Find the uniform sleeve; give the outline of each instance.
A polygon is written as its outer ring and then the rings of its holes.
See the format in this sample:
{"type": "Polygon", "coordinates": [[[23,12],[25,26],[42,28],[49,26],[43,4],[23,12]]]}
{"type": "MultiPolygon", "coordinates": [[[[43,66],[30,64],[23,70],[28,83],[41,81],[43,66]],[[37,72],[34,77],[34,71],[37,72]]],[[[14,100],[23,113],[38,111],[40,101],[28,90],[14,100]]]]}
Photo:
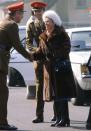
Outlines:
{"type": "Polygon", "coordinates": [[[16,23],[13,23],[8,30],[8,33],[11,45],[21,54],[26,58],[29,59],[30,57],[29,53],[28,53],[22,45],[20,41],[19,35],[19,31],[18,26],[16,23]]]}
{"type": "Polygon", "coordinates": [[[35,50],[37,51],[34,51],[32,55],[33,55],[34,60],[40,60],[45,61],[46,59],[45,53],[44,53],[42,44],[43,40],[43,38],[42,40],[40,36],[39,39],[40,37],[39,47],[35,50]]]}
{"type": "Polygon", "coordinates": [[[29,23],[29,21],[26,25],[26,47],[28,50],[35,51],[36,47],[33,47],[33,37],[34,39],[32,26],[33,23],[29,23]]]}

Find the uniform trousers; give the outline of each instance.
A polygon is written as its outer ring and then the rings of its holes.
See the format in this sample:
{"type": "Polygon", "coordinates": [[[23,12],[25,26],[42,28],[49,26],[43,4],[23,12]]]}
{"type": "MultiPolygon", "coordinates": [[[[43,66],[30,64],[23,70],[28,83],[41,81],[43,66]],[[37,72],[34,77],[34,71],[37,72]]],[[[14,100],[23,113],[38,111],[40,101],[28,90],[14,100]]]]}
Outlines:
{"type": "Polygon", "coordinates": [[[34,65],[36,80],[36,98],[37,102],[36,111],[36,116],[40,118],[43,117],[44,107],[43,93],[43,78],[44,80],[43,75],[43,63],[39,61],[37,62],[34,61],[34,65]]]}
{"type": "Polygon", "coordinates": [[[8,100],[9,92],[7,85],[7,75],[5,73],[1,72],[0,73],[0,124],[8,124],[7,119],[7,104],[8,100]]]}

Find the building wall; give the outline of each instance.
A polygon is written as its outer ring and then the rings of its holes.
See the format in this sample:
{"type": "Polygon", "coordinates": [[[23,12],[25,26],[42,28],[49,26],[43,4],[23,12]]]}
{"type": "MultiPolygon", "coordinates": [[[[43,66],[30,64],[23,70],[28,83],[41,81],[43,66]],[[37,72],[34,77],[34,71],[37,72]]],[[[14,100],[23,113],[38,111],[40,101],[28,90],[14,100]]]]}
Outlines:
{"type": "MultiPolygon", "coordinates": [[[[50,1],[53,3],[51,9],[53,9],[58,12],[58,13],[60,16],[63,22],[63,23],[66,27],[81,26],[90,26],[91,24],[91,12],[90,14],[88,10],[87,10],[90,6],[91,5],[91,1],[87,0],[56,0],[56,2],[53,0],[50,1]],[[77,4],[78,2],[78,6],[77,4]]],[[[43,0],[47,2],[50,0],[43,0]]]]}
{"type": "Polygon", "coordinates": [[[30,3],[26,3],[25,6],[25,11],[27,12],[24,12],[24,16],[20,24],[21,25],[25,25],[27,21],[31,15],[31,12],[30,3]]]}
{"type": "Polygon", "coordinates": [[[87,0],[87,7],[86,8],[78,9],[76,5],[76,0],[67,0],[69,1],[68,4],[68,11],[69,23],[80,24],[87,25],[85,24],[90,24],[91,22],[91,15],[88,10],[89,6],[91,5],[91,1],[88,2],[87,0]]]}
{"type": "MultiPolygon", "coordinates": [[[[48,5],[47,9],[52,9],[56,11],[57,11],[61,18],[63,22],[63,23],[66,27],[79,26],[87,26],[91,25],[91,13],[88,13],[90,12],[86,9],[90,8],[91,4],[91,0],[55,0],[57,1],[53,0],[31,0],[31,2],[34,1],[43,1],[48,3],[48,5]],[[82,1],[85,2],[86,5],[84,7],[84,2],[83,4],[82,2],[83,5],[83,6],[82,6],[78,4],[78,7],[77,5],[77,1],[80,2],[82,1]]],[[[25,25],[31,14],[30,0],[23,0],[25,3],[25,8],[26,12],[24,13],[24,17],[21,22],[20,25],[25,25]]],[[[0,8],[0,18],[1,20],[4,16],[1,6],[0,8]]],[[[5,5],[6,7],[6,4],[5,5]]]]}

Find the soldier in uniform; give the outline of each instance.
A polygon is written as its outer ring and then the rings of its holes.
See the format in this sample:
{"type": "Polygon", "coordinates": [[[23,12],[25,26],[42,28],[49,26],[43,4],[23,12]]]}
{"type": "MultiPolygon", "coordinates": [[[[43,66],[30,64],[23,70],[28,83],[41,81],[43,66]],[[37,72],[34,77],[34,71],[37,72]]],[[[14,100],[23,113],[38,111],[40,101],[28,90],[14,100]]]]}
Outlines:
{"type": "Polygon", "coordinates": [[[7,104],[9,95],[9,91],[6,82],[7,84],[7,79],[8,67],[10,56],[10,50],[12,47],[16,49],[19,53],[23,55],[23,56],[31,61],[31,58],[29,53],[22,47],[19,37],[18,30],[19,32],[17,23],[19,23],[23,17],[24,8],[24,4],[23,2],[19,2],[8,6],[7,9],[8,9],[8,13],[4,20],[1,20],[0,23],[0,130],[17,130],[17,127],[9,125],[8,123],[7,116],[7,104]]]}
{"type": "MultiPolygon", "coordinates": [[[[26,48],[30,51],[28,52],[35,51],[36,49],[39,45],[39,36],[44,30],[45,29],[44,24],[42,20],[42,15],[44,11],[46,6],[47,6],[47,4],[43,2],[33,2],[32,4],[31,2],[32,11],[32,15],[29,19],[26,25],[27,26],[26,29],[26,48]]],[[[38,123],[43,122],[44,118],[43,117],[44,106],[43,93],[43,65],[42,61],[38,61],[40,60],[36,61],[33,61],[34,71],[35,69],[36,85],[36,96],[37,100],[36,115],[36,119],[35,119],[31,122],[35,123],[38,123]]]]}

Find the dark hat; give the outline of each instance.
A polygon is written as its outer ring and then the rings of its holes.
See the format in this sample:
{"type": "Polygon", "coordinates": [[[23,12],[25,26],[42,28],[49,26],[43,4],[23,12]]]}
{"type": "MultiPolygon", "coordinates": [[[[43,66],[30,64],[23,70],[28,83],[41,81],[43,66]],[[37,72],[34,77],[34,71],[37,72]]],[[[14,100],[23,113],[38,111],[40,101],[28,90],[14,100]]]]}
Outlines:
{"type": "Polygon", "coordinates": [[[31,5],[33,12],[35,10],[44,9],[47,5],[47,3],[43,2],[32,2],[31,5]]]}
{"type": "Polygon", "coordinates": [[[17,2],[19,3],[15,3],[7,6],[7,9],[12,12],[13,11],[18,11],[16,10],[24,11],[24,2],[17,2]]]}

